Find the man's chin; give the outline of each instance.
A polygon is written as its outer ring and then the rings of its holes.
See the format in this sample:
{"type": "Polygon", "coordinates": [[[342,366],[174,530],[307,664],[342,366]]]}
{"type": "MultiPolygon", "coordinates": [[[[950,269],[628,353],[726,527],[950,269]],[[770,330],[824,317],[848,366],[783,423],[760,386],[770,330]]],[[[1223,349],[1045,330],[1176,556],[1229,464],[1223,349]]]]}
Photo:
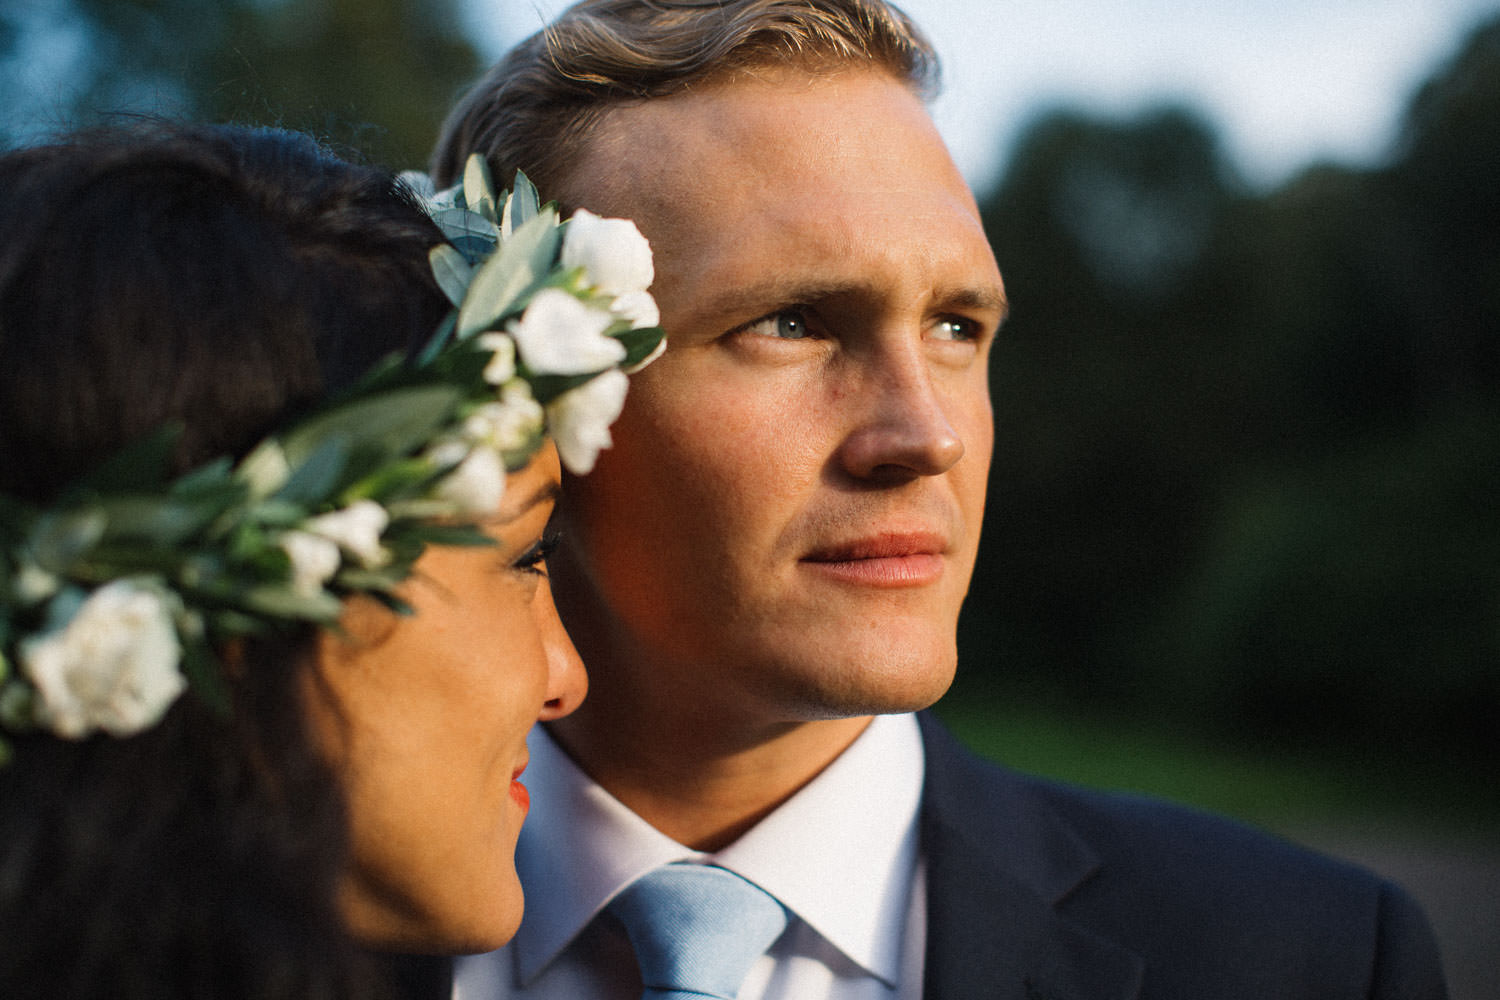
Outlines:
{"type": "Polygon", "coordinates": [[[920,711],[930,707],[941,698],[953,683],[956,660],[932,661],[929,649],[927,657],[882,662],[876,670],[870,662],[850,664],[841,670],[820,672],[818,676],[805,679],[804,683],[789,687],[791,714],[804,722],[920,711]]]}

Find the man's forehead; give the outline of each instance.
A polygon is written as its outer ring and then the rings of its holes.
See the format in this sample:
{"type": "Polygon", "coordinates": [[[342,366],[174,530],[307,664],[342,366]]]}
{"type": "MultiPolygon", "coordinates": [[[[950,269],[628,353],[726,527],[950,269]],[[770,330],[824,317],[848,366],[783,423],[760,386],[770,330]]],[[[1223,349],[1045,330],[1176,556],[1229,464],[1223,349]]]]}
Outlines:
{"type": "Polygon", "coordinates": [[[566,186],[572,203],[616,215],[671,214],[684,201],[724,199],[758,202],[791,192],[766,190],[765,184],[794,176],[807,186],[837,167],[836,160],[882,155],[881,135],[895,120],[916,131],[924,131],[943,159],[948,156],[922,102],[904,84],[878,68],[850,65],[815,73],[794,67],[749,68],[698,86],[679,95],[624,104],[606,113],[585,146],[566,186]]]}

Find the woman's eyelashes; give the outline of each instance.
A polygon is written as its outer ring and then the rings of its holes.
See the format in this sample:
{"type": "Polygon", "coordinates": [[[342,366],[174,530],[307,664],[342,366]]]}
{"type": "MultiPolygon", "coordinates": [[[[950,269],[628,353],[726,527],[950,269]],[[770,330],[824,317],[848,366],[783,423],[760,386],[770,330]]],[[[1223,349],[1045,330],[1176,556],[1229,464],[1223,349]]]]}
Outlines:
{"type": "Polygon", "coordinates": [[[555,551],[558,541],[558,533],[548,532],[538,539],[509,565],[512,569],[541,576],[546,576],[545,560],[555,551]]]}

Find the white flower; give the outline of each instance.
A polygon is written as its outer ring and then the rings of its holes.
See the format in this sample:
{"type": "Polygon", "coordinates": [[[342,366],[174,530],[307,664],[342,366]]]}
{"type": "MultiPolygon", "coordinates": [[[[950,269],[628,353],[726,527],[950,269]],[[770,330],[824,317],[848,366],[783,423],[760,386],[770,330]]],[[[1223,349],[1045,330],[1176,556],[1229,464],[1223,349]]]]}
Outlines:
{"type": "Polygon", "coordinates": [[[305,596],[314,596],[321,593],[325,584],[336,574],[341,562],[340,549],[334,541],[308,531],[292,530],[282,534],[278,541],[290,560],[293,574],[292,583],[293,589],[305,596]]]}
{"type": "Polygon", "coordinates": [[[628,377],[617,369],[611,369],[554,399],[547,407],[548,423],[562,462],[570,472],[581,476],[592,470],[600,450],[613,444],[608,428],[620,414],[628,386],[628,377]]]}
{"type": "Polygon", "coordinates": [[[333,542],[342,550],[352,556],[365,568],[379,567],[388,561],[389,555],[380,544],[380,537],[389,522],[389,515],[381,505],[373,500],[362,499],[341,510],[311,518],[305,523],[304,530],[333,542]]]}
{"type": "Polygon", "coordinates": [[[488,384],[499,386],[505,384],[516,377],[516,346],[511,337],[501,333],[489,332],[476,337],[477,346],[494,352],[484,371],[483,376],[488,384]]]}
{"type": "Polygon", "coordinates": [[[435,491],[438,498],[452,504],[457,516],[480,516],[493,514],[497,509],[503,496],[505,484],[505,471],[502,458],[494,448],[480,445],[471,449],[454,470],[442,480],[435,491]]]}
{"type": "Polygon", "coordinates": [[[611,305],[611,310],[616,316],[629,321],[632,327],[637,329],[657,326],[660,321],[659,309],[652,295],[643,289],[623,294],[615,298],[611,305]]]}
{"type": "Polygon", "coordinates": [[[560,260],[564,267],[584,267],[588,281],[592,286],[609,295],[619,295],[647,289],[654,279],[651,247],[632,221],[623,219],[603,218],[580,208],[568,221],[560,260]]]}
{"type": "Polygon", "coordinates": [[[587,374],[615,366],[626,356],[625,346],[616,339],[604,335],[604,331],[616,321],[611,313],[588,306],[570,294],[557,289],[545,289],[534,297],[519,321],[512,323],[510,328],[521,357],[532,373],[566,375],[587,374]]]}
{"type": "Polygon", "coordinates": [[[22,668],[39,692],[38,721],[62,737],[78,739],[100,728],[116,736],[129,736],[155,724],[187,685],[179,667],[181,647],[173,627],[171,610],[161,591],[131,579],[119,579],[100,587],[84,601],[64,628],[25,641],[19,650],[22,668]]]}

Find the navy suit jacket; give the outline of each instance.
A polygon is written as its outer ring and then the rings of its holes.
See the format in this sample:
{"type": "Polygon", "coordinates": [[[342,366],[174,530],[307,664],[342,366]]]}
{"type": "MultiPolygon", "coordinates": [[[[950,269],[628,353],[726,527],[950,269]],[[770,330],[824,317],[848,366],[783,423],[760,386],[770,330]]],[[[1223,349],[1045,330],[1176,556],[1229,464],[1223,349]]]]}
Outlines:
{"type": "MultiPolygon", "coordinates": [[[[927,764],[920,821],[927,876],[928,910],[924,1000],[1441,1000],[1447,996],[1435,945],[1422,913],[1403,891],[1371,874],[1223,819],[1140,798],[1088,791],[1019,774],[980,759],[961,746],[930,714],[919,715],[927,764]]],[[[441,959],[412,959],[397,964],[406,996],[447,1000],[451,965],[441,959]]]]}
{"type": "Polygon", "coordinates": [[[928,932],[924,1000],[1250,1000],[1339,1000],[1343,998],[1438,1000],[1447,996],[1434,939],[1420,910],[1402,890],[1357,867],[1330,859],[1221,818],[1139,798],[1084,790],[1018,774],[978,759],[925,712],[920,718],[927,760],[920,834],[928,871],[928,932]]]}

